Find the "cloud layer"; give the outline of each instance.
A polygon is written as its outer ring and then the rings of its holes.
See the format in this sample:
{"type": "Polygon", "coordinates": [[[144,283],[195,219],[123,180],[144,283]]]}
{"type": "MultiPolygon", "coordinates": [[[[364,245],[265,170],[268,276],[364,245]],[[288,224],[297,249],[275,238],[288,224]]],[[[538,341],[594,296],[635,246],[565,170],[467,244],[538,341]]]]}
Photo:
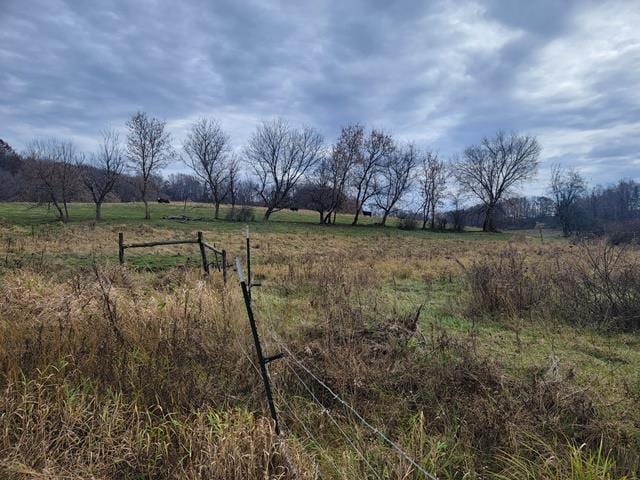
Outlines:
{"type": "Polygon", "coordinates": [[[580,168],[593,183],[608,183],[622,176],[640,178],[640,2],[572,2],[564,0],[531,2],[492,0],[483,2],[359,1],[199,1],[179,2],[163,0],[125,1],[1,0],[0,5],[0,136],[20,150],[34,137],[57,136],[70,138],[86,149],[94,148],[101,129],[108,125],[121,129],[130,114],[140,109],[167,120],[178,146],[190,122],[203,115],[218,118],[240,147],[260,120],[279,116],[315,126],[331,141],[344,123],[356,121],[388,129],[397,136],[440,151],[445,156],[457,154],[467,145],[502,128],[538,135],[543,148],[543,167],[538,184],[531,191],[542,191],[548,167],[556,163],[580,168]]]}

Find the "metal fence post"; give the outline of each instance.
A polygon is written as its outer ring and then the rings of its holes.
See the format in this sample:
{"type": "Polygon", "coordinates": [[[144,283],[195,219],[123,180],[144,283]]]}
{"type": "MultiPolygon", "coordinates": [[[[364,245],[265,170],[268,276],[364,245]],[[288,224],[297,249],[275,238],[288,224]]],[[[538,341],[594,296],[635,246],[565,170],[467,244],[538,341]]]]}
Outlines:
{"type": "Polygon", "coordinates": [[[236,267],[240,279],[240,283],[254,342],[257,356],[260,366],[260,370],[264,385],[269,409],[271,416],[274,421],[276,434],[279,436],[280,432],[275,404],[274,404],[270,381],[267,368],[268,363],[272,361],[283,357],[282,353],[269,357],[264,357],[263,354],[250,299],[249,292],[243,273],[241,264],[239,258],[236,258],[236,267]]]}
{"type": "Polygon", "coordinates": [[[253,284],[251,269],[251,263],[250,240],[249,228],[248,224],[245,228],[246,246],[246,250],[247,272],[247,281],[249,298],[250,302],[252,297],[251,292],[253,284]]]}

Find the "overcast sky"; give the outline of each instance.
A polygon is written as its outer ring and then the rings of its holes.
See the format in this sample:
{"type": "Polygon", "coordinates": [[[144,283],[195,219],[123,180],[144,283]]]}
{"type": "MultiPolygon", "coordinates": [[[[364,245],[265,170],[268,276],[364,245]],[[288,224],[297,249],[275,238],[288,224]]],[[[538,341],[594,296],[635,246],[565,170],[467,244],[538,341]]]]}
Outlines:
{"type": "Polygon", "coordinates": [[[499,1],[471,2],[363,0],[317,1],[125,1],[0,0],[0,136],[20,151],[33,138],[55,136],[74,140],[82,149],[94,149],[101,129],[108,125],[122,130],[127,117],[139,109],[166,120],[178,147],[189,124],[201,116],[218,118],[238,148],[261,120],[282,116],[294,124],[313,124],[332,142],[342,125],[353,121],[384,128],[398,137],[438,150],[445,158],[461,152],[465,146],[501,129],[537,135],[543,147],[540,181],[528,189],[529,194],[543,190],[548,168],[555,163],[579,168],[592,183],[609,183],[623,176],[640,179],[640,1],[499,1]]]}

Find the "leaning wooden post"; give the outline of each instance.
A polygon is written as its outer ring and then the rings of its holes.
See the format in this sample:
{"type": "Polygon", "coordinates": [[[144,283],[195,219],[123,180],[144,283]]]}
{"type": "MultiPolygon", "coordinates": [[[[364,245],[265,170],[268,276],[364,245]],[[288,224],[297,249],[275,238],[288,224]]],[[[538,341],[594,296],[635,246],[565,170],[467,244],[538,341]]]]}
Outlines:
{"type": "Polygon", "coordinates": [[[197,233],[197,241],[199,245],[200,250],[202,259],[202,263],[204,272],[208,275],[209,273],[209,266],[206,251],[203,240],[203,234],[200,230],[197,233]]]}
{"type": "Polygon", "coordinates": [[[121,265],[124,264],[124,249],[123,232],[119,232],[118,236],[119,254],[119,262],[121,265]]]}
{"type": "Polygon", "coordinates": [[[223,249],[221,253],[222,261],[222,265],[223,281],[225,285],[227,281],[227,259],[226,250],[223,249]]]}

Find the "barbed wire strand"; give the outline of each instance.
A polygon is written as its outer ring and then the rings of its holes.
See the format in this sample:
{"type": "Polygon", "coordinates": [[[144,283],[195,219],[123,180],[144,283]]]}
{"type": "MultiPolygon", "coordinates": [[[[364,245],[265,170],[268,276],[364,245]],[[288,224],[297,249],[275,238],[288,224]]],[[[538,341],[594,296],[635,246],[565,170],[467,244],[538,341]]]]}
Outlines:
{"type": "MultiPolygon", "coordinates": [[[[326,451],[321,445],[321,443],[311,432],[305,423],[297,414],[294,409],[291,405],[286,399],[284,395],[280,390],[276,388],[275,390],[279,398],[285,405],[294,418],[301,425],[303,429],[306,433],[308,439],[315,443],[315,444],[320,451],[322,455],[329,461],[338,475],[342,474],[341,473],[340,469],[331,456],[326,451]]],[[[322,475],[322,470],[318,464],[319,473],[322,475]]],[[[291,431],[289,428],[288,430],[290,433],[291,431]]]]}
{"type": "Polygon", "coordinates": [[[302,379],[295,370],[286,361],[285,364],[298,379],[303,386],[313,398],[315,402],[319,404],[319,405],[336,426],[340,432],[351,446],[374,474],[376,478],[382,480],[376,469],[369,462],[364,455],[338,423],[331,413],[322,403],[315,394],[302,379]]]}
{"type": "Polygon", "coordinates": [[[327,384],[316,375],[298,359],[279,336],[273,331],[272,336],[276,343],[287,352],[288,356],[301,368],[308,374],[320,385],[328,391],[332,397],[347,408],[367,427],[375,433],[395,450],[403,458],[427,478],[431,480],[440,480],[435,475],[429,472],[422,467],[412,458],[395,442],[377,428],[369,423],[359,412],[330,388],[327,384]]]}
{"type": "MultiPolygon", "coordinates": [[[[300,479],[299,475],[293,461],[291,460],[288,446],[285,439],[281,437],[279,440],[281,442],[282,452],[290,469],[292,474],[295,479],[300,479]]],[[[240,341],[237,342],[244,355],[247,359],[258,375],[262,375],[260,371],[247,351],[240,341]]],[[[280,418],[280,422],[286,431],[291,431],[282,418],[280,418]]]]}

